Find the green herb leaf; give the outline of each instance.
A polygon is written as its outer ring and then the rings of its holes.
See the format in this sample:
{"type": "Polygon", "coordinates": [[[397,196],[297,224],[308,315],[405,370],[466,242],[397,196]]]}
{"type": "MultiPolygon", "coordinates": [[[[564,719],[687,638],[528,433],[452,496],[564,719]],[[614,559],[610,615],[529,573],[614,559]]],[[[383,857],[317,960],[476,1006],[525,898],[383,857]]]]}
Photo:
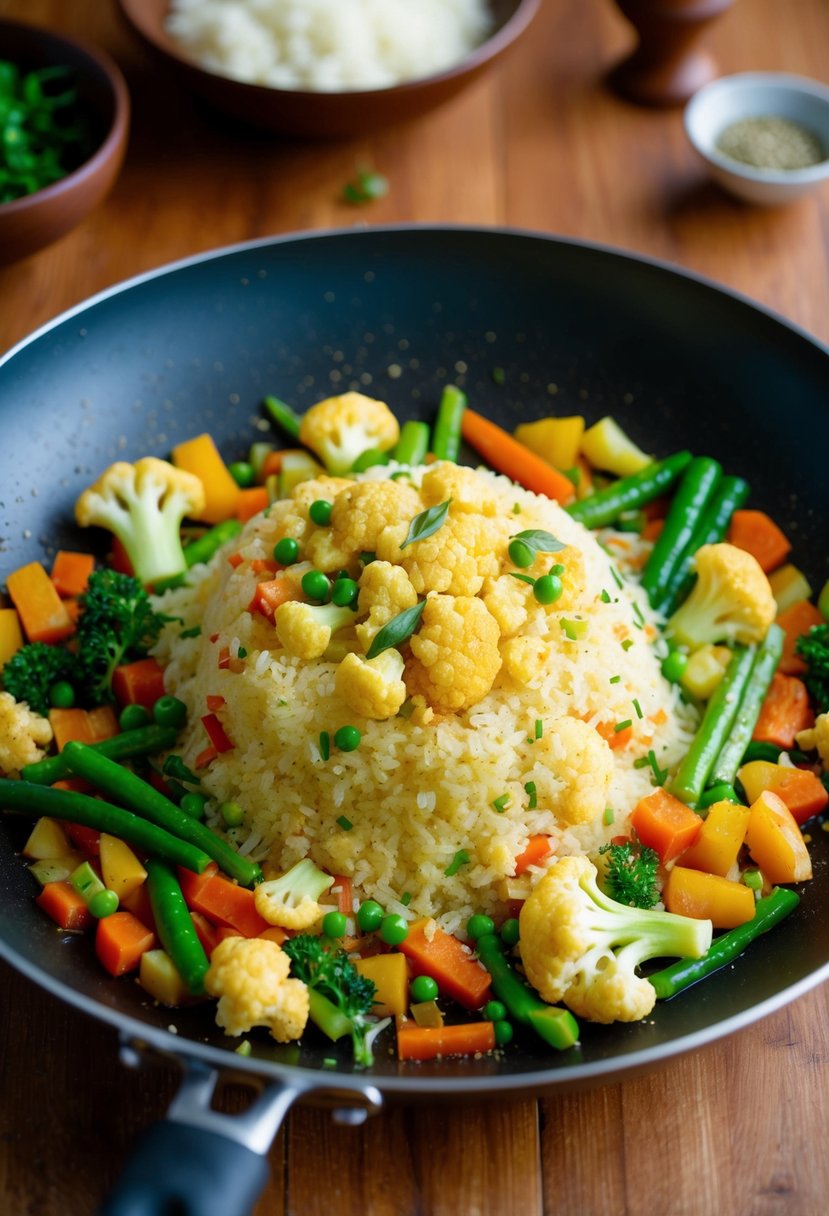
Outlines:
{"type": "Polygon", "coordinates": [[[536,580],[531,576],[516,572],[509,572],[512,577],[533,586],[536,580]]]}
{"type": "Polygon", "coordinates": [[[548,531],[537,529],[529,529],[519,532],[509,539],[514,540],[521,540],[533,553],[553,553],[563,550],[566,546],[556,538],[548,531]]]}
{"type": "Polygon", "coordinates": [[[409,545],[426,538],[437,532],[444,523],[452,500],[450,499],[445,502],[431,507],[420,513],[411,521],[407,536],[400,546],[401,551],[409,545]]]}
{"type": "Polygon", "coordinates": [[[408,639],[415,631],[419,623],[426,603],[425,599],[412,607],[401,612],[377,632],[366,655],[366,659],[373,659],[387,649],[396,648],[408,639]]]}

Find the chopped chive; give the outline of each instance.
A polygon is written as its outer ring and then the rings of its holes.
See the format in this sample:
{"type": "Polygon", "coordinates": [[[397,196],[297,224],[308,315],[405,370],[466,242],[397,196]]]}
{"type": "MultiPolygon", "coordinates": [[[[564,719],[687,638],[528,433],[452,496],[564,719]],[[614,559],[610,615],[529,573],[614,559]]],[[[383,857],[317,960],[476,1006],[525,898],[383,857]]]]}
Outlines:
{"type": "Polygon", "coordinates": [[[535,782],[531,781],[524,784],[524,791],[529,795],[528,809],[532,810],[537,808],[537,791],[535,782]]]}
{"type": "Polygon", "coordinates": [[[353,824],[345,815],[341,815],[336,821],[339,826],[345,831],[349,831],[353,829],[353,824]]]}
{"type": "Polygon", "coordinates": [[[450,877],[455,875],[463,865],[468,864],[470,859],[468,853],[462,849],[455,854],[449,866],[444,871],[445,876],[450,877]]]}
{"type": "Polygon", "coordinates": [[[606,604],[611,602],[611,597],[606,589],[602,589],[600,596],[601,601],[606,604]]]}
{"type": "Polygon", "coordinates": [[[641,609],[638,603],[634,602],[633,605],[633,612],[636,619],[635,623],[639,629],[643,628],[645,623],[645,619],[641,609]]]}
{"type": "Polygon", "coordinates": [[[633,639],[627,639],[621,643],[622,649],[627,652],[634,644],[633,639]]]}
{"type": "Polygon", "coordinates": [[[609,682],[611,684],[617,684],[621,682],[621,675],[615,675],[612,677],[610,677],[609,682]]]}
{"type": "Polygon", "coordinates": [[[521,507],[519,503],[513,504],[512,513],[515,515],[521,515],[521,507]]]}
{"type": "Polygon", "coordinates": [[[612,807],[607,807],[603,814],[603,821],[604,825],[608,826],[613,824],[615,820],[615,813],[612,807]]]}
{"type": "Polygon", "coordinates": [[[640,705],[638,699],[634,698],[632,702],[634,708],[638,719],[642,720],[643,716],[643,712],[640,705]]]}
{"type": "Polygon", "coordinates": [[[491,805],[499,813],[504,813],[511,801],[509,793],[505,793],[493,800],[491,805]]]}
{"type": "Polygon", "coordinates": [[[190,628],[182,630],[180,633],[180,638],[192,638],[199,637],[202,632],[202,628],[199,624],[190,628]]]}
{"type": "Polygon", "coordinates": [[[543,737],[543,719],[535,719],[535,727],[534,731],[535,739],[538,740],[543,737]]]}
{"type": "Polygon", "coordinates": [[[622,589],[624,585],[624,581],[619,573],[616,569],[615,566],[611,565],[611,574],[614,579],[616,583],[618,588],[622,589]]]}
{"type": "Polygon", "coordinates": [[[328,731],[322,731],[319,737],[319,746],[321,757],[324,761],[328,761],[330,754],[330,736],[328,731]]]}
{"type": "Polygon", "coordinates": [[[627,719],[622,721],[615,724],[614,728],[614,732],[618,733],[627,729],[632,726],[632,719],[627,719]]]}
{"type": "Polygon", "coordinates": [[[588,627],[587,621],[580,619],[563,619],[559,622],[561,628],[568,640],[572,641],[576,641],[585,637],[588,627]]]}
{"type": "Polygon", "coordinates": [[[412,896],[411,892],[406,891],[402,895],[400,901],[403,905],[408,907],[411,902],[412,896]]]}
{"type": "Polygon", "coordinates": [[[653,771],[653,779],[656,785],[662,786],[667,778],[668,774],[667,770],[661,770],[656,759],[653,749],[650,749],[647,755],[647,759],[653,771]]]}
{"type": "Polygon", "coordinates": [[[642,756],[633,761],[633,767],[636,769],[641,769],[648,766],[650,763],[648,756],[642,756]]]}
{"type": "Polygon", "coordinates": [[[528,584],[533,587],[536,581],[536,580],[531,576],[516,572],[509,572],[512,577],[528,584]]]}

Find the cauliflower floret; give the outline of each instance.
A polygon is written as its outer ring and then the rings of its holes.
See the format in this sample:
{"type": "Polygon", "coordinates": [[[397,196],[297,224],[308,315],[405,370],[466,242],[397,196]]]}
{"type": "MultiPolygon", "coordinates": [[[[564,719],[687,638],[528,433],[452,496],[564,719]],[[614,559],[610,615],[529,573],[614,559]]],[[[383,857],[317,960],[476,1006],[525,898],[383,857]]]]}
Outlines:
{"type": "Polygon", "coordinates": [[[464,596],[430,595],[426,601],[420,627],[412,636],[410,644],[413,657],[407,665],[407,684],[413,692],[422,694],[433,708],[441,712],[458,712],[474,705],[490,691],[501,666],[501,657],[498,649],[499,631],[497,623],[480,599],[464,596]]]}
{"type": "Polygon", "coordinates": [[[320,871],[310,858],[305,858],[279,877],[259,884],[254,890],[254,901],[257,912],[270,924],[293,930],[304,930],[313,926],[324,915],[317,899],[334,883],[333,877],[320,871]]]}
{"type": "Polygon", "coordinates": [[[422,478],[421,497],[427,507],[451,500],[454,509],[458,512],[470,512],[490,516],[496,515],[499,510],[497,496],[484,478],[470,468],[446,461],[442,461],[432,465],[422,478]]]}
{"type": "Polygon", "coordinates": [[[376,549],[378,558],[403,566],[416,592],[420,595],[433,591],[456,596],[475,596],[481,588],[485,577],[496,575],[507,540],[507,526],[501,521],[470,513],[456,513],[450,508],[448,515],[436,532],[401,548],[407,537],[411,520],[384,528],[378,537],[376,549]]]}
{"type": "Polygon", "coordinates": [[[370,449],[386,451],[393,447],[399,438],[399,424],[385,403],[353,391],[328,398],[311,407],[302,418],[299,431],[299,440],[320,458],[329,472],[339,475],[348,472],[361,454],[370,449]]]}
{"type": "Polygon", "coordinates": [[[403,676],[405,668],[403,659],[397,650],[391,648],[384,651],[373,659],[367,660],[353,653],[347,654],[337,668],[335,680],[336,691],[354,713],[368,719],[381,720],[392,717],[399,711],[407,696],[407,691],[403,676]]]}
{"type": "Polygon", "coordinates": [[[533,743],[532,756],[535,763],[533,773],[539,806],[549,808],[564,824],[575,825],[591,822],[602,814],[607,804],[607,796],[614,770],[612,753],[608,744],[593,727],[577,718],[564,716],[545,722],[542,738],[533,743]]]}
{"type": "Polygon", "coordinates": [[[504,667],[508,675],[518,684],[529,684],[543,674],[549,661],[551,650],[550,643],[536,636],[524,635],[507,639],[501,645],[501,653],[504,667]]]}
{"type": "Polygon", "coordinates": [[[813,727],[799,732],[796,737],[797,746],[805,751],[817,750],[823,769],[829,773],[829,712],[817,715],[813,727]]]}
{"type": "Polygon", "coordinates": [[[302,601],[286,601],[275,610],[274,622],[280,643],[290,654],[307,661],[319,658],[325,653],[331,641],[332,634],[353,624],[354,614],[349,606],[340,607],[334,604],[312,605],[302,601]]]}
{"type": "Polygon", "coordinates": [[[680,644],[695,648],[707,643],[757,643],[763,639],[776,614],[776,604],[768,579],[756,559],[746,551],[727,543],[703,545],[697,552],[694,559],[697,580],[686,600],[669,621],[669,630],[680,644]]]}
{"type": "Polygon", "coordinates": [[[238,1035],[248,1032],[255,1026],[267,1026],[276,1041],[284,1043],[299,1039],[308,1020],[309,1006],[308,988],[300,980],[289,978],[290,960],[278,944],[268,939],[231,936],[226,938],[214,948],[205,981],[207,994],[219,998],[215,1022],[230,1035],[238,1035]]]}
{"type": "Polygon", "coordinates": [[[636,966],[653,957],[701,957],[711,944],[713,926],[710,920],[696,920],[662,911],[635,909],[616,902],[598,888],[596,867],[584,857],[563,857],[547,871],[525,901],[519,916],[521,958],[529,981],[549,1004],[563,1001],[576,1015],[600,1022],[640,1020],[652,1010],[656,997],[655,988],[635,973],[636,966]]]}
{"type": "Polygon", "coordinates": [[[308,542],[308,557],[319,569],[332,570],[351,564],[362,551],[374,552],[380,534],[387,525],[412,518],[422,510],[422,502],[416,490],[402,481],[389,479],[348,484],[333,500],[330,527],[316,531],[308,542]]]}
{"type": "Polygon", "coordinates": [[[0,772],[10,773],[17,772],[26,765],[36,762],[43,757],[42,748],[46,748],[54,736],[48,719],[33,712],[25,702],[19,702],[8,692],[0,691],[0,772]]]}
{"type": "Polygon", "coordinates": [[[364,649],[368,650],[377,632],[394,617],[417,604],[417,596],[405,570],[388,562],[379,560],[369,564],[362,573],[359,586],[358,609],[360,614],[367,615],[367,619],[356,626],[356,633],[364,649]]]}
{"type": "Polygon", "coordinates": [[[309,519],[308,512],[312,503],[318,500],[333,502],[340,492],[353,484],[345,478],[322,476],[297,484],[291,498],[277,501],[269,508],[268,519],[276,525],[276,539],[287,537],[293,538],[302,544],[310,534],[316,535],[316,527],[309,519]]]}
{"type": "Polygon", "coordinates": [[[526,624],[533,601],[532,587],[525,582],[514,578],[507,574],[484,580],[481,597],[498,624],[502,637],[507,638],[519,632],[526,624]]]}

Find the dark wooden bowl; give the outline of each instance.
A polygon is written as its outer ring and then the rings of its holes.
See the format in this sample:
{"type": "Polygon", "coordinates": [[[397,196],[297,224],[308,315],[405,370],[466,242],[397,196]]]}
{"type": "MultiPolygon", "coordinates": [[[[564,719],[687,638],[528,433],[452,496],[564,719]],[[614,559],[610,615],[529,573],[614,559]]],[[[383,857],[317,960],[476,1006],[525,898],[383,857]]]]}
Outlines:
{"type": "Polygon", "coordinates": [[[60,65],[71,67],[76,72],[80,101],[92,119],[98,140],[96,149],[86,161],[61,180],[30,195],[0,205],[0,264],[8,264],[52,243],[77,225],[102,201],[116,180],[122,164],[128,137],[130,106],[128,90],[120,71],[108,55],[91,45],[32,26],[3,20],[0,24],[0,49],[3,58],[29,69],[60,65]]]}
{"type": "Polygon", "coordinates": [[[453,97],[502,56],[526,29],[539,8],[540,0],[489,0],[497,23],[490,37],[454,67],[436,75],[387,88],[362,91],[326,92],[287,90],[242,82],[205,69],[189,58],[165,31],[164,24],[170,0],[118,0],[123,15],[148,47],[197,94],[219,110],[243,122],[278,133],[309,138],[329,138],[360,134],[413,118],[453,97]]]}

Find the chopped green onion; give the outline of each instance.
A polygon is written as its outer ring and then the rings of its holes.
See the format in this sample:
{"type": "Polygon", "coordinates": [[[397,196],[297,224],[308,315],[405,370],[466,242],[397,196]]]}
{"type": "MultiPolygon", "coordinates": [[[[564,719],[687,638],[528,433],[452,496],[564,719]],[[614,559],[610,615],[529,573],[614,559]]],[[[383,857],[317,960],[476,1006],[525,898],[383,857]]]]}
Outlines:
{"type": "Polygon", "coordinates": [[[612,807],[606,807],[603,816],[603,821],[604,825],[609,826],[613,824],[615,820],[615,813],[612,807]]]}
{"type": "Polygon", "coordinates": [[[600,596],[601,601],[606,604],[611,603],[611,597],[606,589],[602,589],[600,596]]]}
{"type": "Polygon", "coordinates": [[[185,629],[181,631],[179,636],[183,639],[188,638],[195,638],[200,636],[202,632],[202,628],[199,624],[190,628],[185,629]]]}
{"type": "Polygon", "coordinates": [[[643,712],[640,705],[638,699],[634,698],[632,702],[634,708],[638,719],[642,720],[643,716],[643,712]]]}
{"type": "Polygon", "coordinates": [[[660,769],[653,748],[647,754],[647,760],[653,771],[653,779],[656,785],[663,786],[668,775],[667,770],[660,769]]]}
{"type": "Polygon", "coordinates": [[[341,816],[336,819],[336,823],[345,831],[350,831],[353,827],[353,823],[344,815],[341,816]]]}
{"type": "Polygon", "coordinates": [[[586,636],[588,629],[588,625],[587,621],[580,619],[562,619],[560,622],[560,627],[569,641],[576,641],[582,639],[586,636]]]}
{"type": "Polygon", "coordinates": [[[628,651],[634,644],[633,639],[625,639],[621,644],[623,650],[628,651]]]}
{"type": "Polygon", "coordinates": [[[543,737],[543,720],[539,718],[535,720],[535,725],[534,729],[535,739],[538,740],[543,737]]]}
{"type": "Polygon", "coordinates": [[[450,877],[454,876],[460,869],[464,865],[468,864],[470,859],[468,853],[463,849],[456,852],[449,866],[444,871],[445,876],[450,877]]]}
{"type": "Polygon", "coordinates": [[[532,810],[537,808],[537,791],[535,782],[530,781],[524,784],[524,791],[529,795],[528,809],[532,810]]]}
{"type": "Polygon", "coordinates": [[[509,794],[505,793],[492,801],[493,808],[499,813],[504,813],[509,805],[511,800],[509,794]]]}
{"type": "Polygon", "coordinates": [[[617,684],[621,682],[621,675],[615,675],[612,677],[610,677],[609,682],[611,684],[617,684]]]}
{"type": "Polygon", "coordinates": [[[406,891],[401,896],[400,901],[403,905],[408,907],[411,902],[412,898],[411,892],[406,891]]]}
{"type": "Polygon", "coordinates": [[[633,723],[632,724],[632,719],[627,719],[614,724],[614,732],[619,733],[631,727],[633,723]]]}
{"type": "Polygon", "coordinates": [[[319,746],[321,757],[324,761],[328,761],[330,754],[330,736],[328,731],[321,731],[319,738],[319,746]]]}

